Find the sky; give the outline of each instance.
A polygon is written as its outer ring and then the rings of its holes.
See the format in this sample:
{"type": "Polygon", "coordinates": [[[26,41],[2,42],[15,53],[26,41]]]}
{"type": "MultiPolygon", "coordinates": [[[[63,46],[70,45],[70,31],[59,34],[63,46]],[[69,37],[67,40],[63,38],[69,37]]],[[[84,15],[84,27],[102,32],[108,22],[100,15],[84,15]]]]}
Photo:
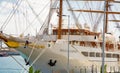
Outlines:
{"type": "Polygon", "coordinates": [[[29,33],[29,34],[33,35],[34,34],[39,30],[41,25],[40,23],[44,23],[43,22],[46,16],[49,9],[48,10],[49,6],[48,4],[47,6],[45,7],[45,6],[47,2],[48,3],[49,3],[49,0],[34,0],[36,1],[32,0],[0,0],[0,21],[1,19],[0,23],[0,27],[1,27],[4,25],[3,29],[2,27],[3,30],[3,32],[10,34],[16,35],[24,33],[25,35],[29,33]],[[36,18],[36,14],[37,16],[40,12],[41,12],[41,13],[37,19],[36,18]],[[6,19],[9,19],[9,21],[7,24],[6,19]],[[44,9],[42,12],[43,7],[44,7],[46,8],[46,10],[44,9]],[[39,19],[40,21],[37,20],[39,19]],[[46,15],[45,13],[46,12],[46,15]]]}
{"type": "MultiPolygon", "coordinates": [[[[42,23],[44,23],[44,19],[45,20],[49,10],[50,5],[50,1],[48,0],[0,0],[0,27],[2,27],[2,25],[7,25],[3,27],[3,32],[7,33],[8,34],[14,35],[18,35],[22,34],[27,35],[27,34],[34,35],[38,32],[40,28],[42,23]],[[7,20],[8,16],[12,16],[13,17],[8,19],[10,19],[9,23],[6,23],[6,18],[7,20]],[[40,13],[39,17],[37,19],[36,16],[40,13]],[[15,12],[14,13],[15,8],[17,8],[15,12]],[[18,3],[16,6],[17,1],[18,3]],[[12,15],[9,14],[12,13],[12,15]]],[[[102,30],[103,21],[104,21],[102,16],[101,20],[97,19],[96,18],[101,15],[99,13],[99,15],[92,13],[86,13],[76,12],[75,11],[77,18],[79,14],[79,20],[78,20],[84,29],[84,24],[88,24],[91,28],[92,31],[94,25],[92,24],[96,24],[97,21],[101,21],[97,28],[99,32],[102,30]]],[[[77,1],[79,2],[69,2],[72,4],[72,8],[75,9],[93,9],[95,10],[99,8],[99,10],[103,10],[104,9],[103,4],[97,2],[89,3],[86,2],[86,3],[81,2],[77,1]]],[[[115,28],[117,24],[114,23],[116,22],[109,22],[109,29],[108,27],[109,32],[115,33],[115,37],[116,36],[118,37],[120,34],[118,28],[115,28]]],[[[63,8],[67,8],[67,10],[62,14],[66,15],[70,15],[70,23],[73,28],[75,25],[74,21],[72,17],[72,16],[68,10],[69,9],[67,4],[65,2],[63,8]]],[[[120,4],[116,4],[118,7],[115,7],[113,3],[110,3],[111,7],[113,10],[114,11],[119,11],[119,7],[120,4]]],[[[56,21],[56,18],[58,20],[57,13],[55,14],[54,13],[53,17],[55,20],[52,21],[52,24],[56,26],[57,23],[58,25],[58,21],[56,21]]],[[[67,17],[63,17],[63,21],[65,26],[63,27],[67,27],[68,21],[67,23],[68,19],[67,17]]],[[[118,15],[114,17],[117,17],[115,18],[119,20],[119,15],[118,15]]],[[[110,15],[109,18],[112,19],[113,19],[112,15],[110,15]]],[[[55,11],[57,12],[57,10],[55,11]]]]}

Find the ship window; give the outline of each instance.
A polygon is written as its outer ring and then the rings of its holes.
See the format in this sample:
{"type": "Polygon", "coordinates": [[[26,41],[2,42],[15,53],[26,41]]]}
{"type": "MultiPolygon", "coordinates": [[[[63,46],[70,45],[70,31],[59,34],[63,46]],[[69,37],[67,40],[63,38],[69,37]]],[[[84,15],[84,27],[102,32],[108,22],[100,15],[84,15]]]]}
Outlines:
{"type": "Polygon", "coordinates": [[[73,41],[73,46],[75,43],[75,41],[73,41]]]}
{"type": "Polygon", "coordinates": [[[72,44],[72,41],[68,42],[71,44],[72,44]]]}
{"type": "Polygon", "coordinates": [[[103,57],[103,53],[101,53],[101,57],[103,57]]]}
{"type": "Polygon", "coordinates": [[[117,58],[117,54],[113,54],[113,58],[117,58]]]}
{"type": "Polygon", "coordinates": [[[88,56],[88,52],[83,52],[81,53],[85,56],[88,56]]]}
{"type": "Polygon", "coordinates": [[[102,55],[100,53],[96,53],[96,57],[100,57],[102,55]]]}
{"type": "Polygon", "coordinates": [[[70,33],[66,32],[66,36],[67,35],[70,33]]]}
{"type": "Polygon", "coordinates": [[[78,30],[77,33],[78,36],[80,34],[78,30]]]}
{"type": "Polygon", "coordinates": [[[112,56],[110,55],[112,54],[108,53],[107,52],[106,57],[110,58],[112,56]]]}
{"type": "Polygon", "coordinates": [[[78,44],[78,41],[76,41],[76,44],[78,44]]]}
{"type": "Polygon", "coordinates": [[[66,35],[66,32],[63,32],[63,35],[66,35]]]}
{"type": "Polygon", "coordinates": [[[57,35],[57,32],[55,31],[54,30],[53,35],[57,35]]]}
{"type": "Polygon", "coordinates": [[[69,32],[69,35],[71,35],[71,32],[69,32]]]}
{"type": "Polygon", "coordinates": [[[76,35],[76,32],[74,32],[74,35],[76,35]]]}
{"type": "Polygon", "coordinates": [[[90,57],[94,57],[95,55],[95,53],[94,52],[90,52],[90,57]]]}

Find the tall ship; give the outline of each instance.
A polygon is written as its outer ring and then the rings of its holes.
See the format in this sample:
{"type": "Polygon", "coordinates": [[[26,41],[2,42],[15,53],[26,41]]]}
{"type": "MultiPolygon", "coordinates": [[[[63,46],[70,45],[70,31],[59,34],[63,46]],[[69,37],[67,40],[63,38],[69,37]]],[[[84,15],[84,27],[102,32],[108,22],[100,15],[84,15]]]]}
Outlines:
{"type": "MultiPolygon", "coordinates": [[[[102,58],[104,54],[104,63],[106,70],[106,72],[120,72],[120,40],[119,42],[120,37],[116,38],[114,34],[112,28],[109,32],[108,30],[108,26],[110,22],[113,22],[114,24],[119,22],[118,17],[117,15],[120,14],[120,12],[111,9],[113,5],[119,5],[120,2],[115,0],[105,0],[107,1],[101,0],[72,0],[58,0],[54,1],[51,0],[50,8],[47,19],[46,19],[44,24],[42,25],[39,33],[35,36],[31,36],[27,37],[23,36],[17,37],[7,34],[5,34],[2,30],[0,34],[0,39],[2,39],[5,44],[9,47],[14,48],[19,51],[21,55],[22,55],[26,62],[26,65],[29,65],[34,67],[34,69],[39,70],[44,73],[100,73],[103,60],[102,59],[102,58]],[[58,26],[56,26],[51,22],[57,22],[58,26]],[[58,22],[54,20],[55,16],[57,17],[58,21],[58,22]],[[100,26],[104,26],[105,24],[104,31],[100,26]],[[54,16],[53,12],[57,13],[54,16]],[[77,5],[78,8],[74,9],[77,5]],[[104,53],[102,52],[103,48],[104,49],[104,53]],[[67,18],[64,21],[63,18],[67,18]],[[79,24],[83,22],[85,24],[79,24]],[[87,16],[81,16],[83,15],[81,14],[85,15],[87,16]],[[99,29],[100,31],[97,30],[99,29]]],[[[119,27],[119,24],[116,24],[117,27],[119,27]]]]}

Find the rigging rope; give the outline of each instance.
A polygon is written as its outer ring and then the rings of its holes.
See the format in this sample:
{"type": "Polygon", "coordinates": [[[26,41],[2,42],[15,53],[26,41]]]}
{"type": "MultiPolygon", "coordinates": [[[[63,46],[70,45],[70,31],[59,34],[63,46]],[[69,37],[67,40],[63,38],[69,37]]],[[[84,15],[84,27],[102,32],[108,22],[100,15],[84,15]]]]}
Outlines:
{"type": "MultiPolygon", "coordinates": [[[[17,26],[16,15],[16,11],[14,14],[14,20],[15,18],[14,22],[16,27],[16,33],[18,33],[17,26]]],[[[13,5],[13,10],[15,8],[13,5]]]]}
{"type": "Polygon", "coordinates": [[[103,15],[101,13],[99,17],[98,18],[98,20],[97,18],[93,28],[93,31],[97,31],[98,25],[102,19],[103,17],[103,15]]]}
{"type": "MultiPolygon", "coordinates": [[[[30,21],[27,19],[24,12],[21,12],[24,17],[25,19],[26,17],[26,23],[27,25],[28,22],[29,25],[28,26],[26,25],[28,27],[25,28],[25,30],[23,30],[22,34],[26,31],[29,26],[30,28],[30,25],[32,25],[30,21]]],[[[32,23],[33,23],[33,22],[32,21],[32,23]]]]}
{"type": "MultiPolygon", "coordinates": [[[[115,15],[112,14],[113,17],[116,21],[117,19],[115,16],[115,15]]],[[[119,23],[116,22],[116,26],[119,27],[120,26],[119,23]]],[[[120,11],[116,8],[118,7],[113,7],[118,11],[120,11]]],[[[109,9],[112,11],[112,9],[110,7],[109,9]]],[[[120,29],[118,29],[119,30],[120,32],[120,29]]],[[[119,15],[119,17],[120,17],[120,16],[119,15]]]]}
{"type": "MultiPolygon", "coordinates": [[[[32,23],[28,22],[29,24],[26,29],[21,33],[23,33],[31,26],[37,17],[39,17],[39,15],[43,12],[41,11],[45,11],[43,10],[49,5],[49,1],[41,10],[31,22],[32,23]]],[[[41,22],[43,23],[42,20],[41,22]]],[[[28,21],[28,20],[27,19],[27,21],[28,21]]]]}
{"type": "MultiPolygon", "coordinates": [[[[87,18],[91,21],[88,21],[92,24],[93,24],[92,13],[92,12],[88,12],[87,16],[89,17],[87,18]]],[[[89,9],[91,11],[91,8],[89,2],[87,0],[86,9],[89,9]]],[[[88,20],[85,22],[87,23],[88,20]]],[[[89,23],[89,25],[90,25],[90,24],[89,23]]]]}
{"type": "MultiPolygon", "coordinates": [[[[35,48],[36,43],[37,45],[37,40],[35,43],[35,44],[32,49],[27,61],[29,61],[29,60],[32,55],[35,48]]],[[[49,21],[48,24],[50,22],[50,18],[48,21],[49,21]]],[[[54,7],[54,4],[53,5],[54,7]]],[[[50,11],[51,13],[51,10],[50,11]]],[[[51,16],[50,17],[51,19],[51,16]]],[[[45,22],[46,22],[46,21],[45,20],[45,22]]]]}
{"type": "Polygon", "coordinates": [[[39,41],[35,41],[35,45],[33,45],[32,49],[27,60],[28,63],[29,61],[29,60],[32,55],[35,48],[35,46],[38,42],[39,41]]]}
{"type": "MultiPolygon", "coordinates": [[[[77,27],[80,29],[81,27],[82,29],[82,27],[79,22],[74,12],[72,10],[71,13],[72,14],[77,27]]],[[[65,0],[67,3],[70,9],[71,11],[72,9],[72,8],[69,2],[69,0],[65,0]]]]}
{"type": "Polygon", "coordinates": [[[18,70],[16,71],[21,70],[22,70],[22,69],[10,68],[0,68],[0,70],[18,70]]]}
{"type": "MultiPolygon", "coordinates": [[[[81,11],[80,13],[79,13],[77,18],[79,19],[80,15],[82,15],[82,16],[86,22],[87,20],[82,13],[81,11]]],[[[80,10],[80,7],[77,1],[76,3],[77,5],[80,10]]],[[[83,10],[84,8],[84,4],[82,8],[83,10]]],[[[88,2],[85,2],[85,6],[86,4],[88,2]]]]}
{"type": "MultiPolygon", "coordinates": [[[[39,42],[37,41],[36,41],[33,47],[32,48],[32,49],[27,60],[27,62],[28,62],[33,53],[33,52],[35,48],[35,45],[39,42]]],[[[42,53],[40,53],[32,63],[31,66],[35,63],[44,52],[46,50],[43,50],[42,53]]],[[[56,2],[52,5],[55,6],[56,2]]],[[[50,17],[51,19],[51,16],[50,17]]],[[[49,21],[49,20],[48,19],[48,21],[49,21]]],[[[46,22],[46,21],[45,20],[45,22],[46,22]]]]}
{"type": "Polygon", "coordinates": [[[1,30],[2,32],[4,28],[5,29],[7,25],[11,19],[18,8],[22,2],[22,1],[23,0],[19,1],[21,0],[18,0],[15,6],[16,8],[11,11],[10,14],[5,21],[1,27],[0,31],[1,30]]]}
{"type": "MultiPolygon", "coordinates": [[[[93,31],[97,31],[97,28],[98,28],[100,21],[102,20],[103,16],[102,14],[97,14],[94,16],[95,17],[94,20],[96,20],[94,21],[93,29],[92,29],[93,31]],[[96,16],[96,17],[95,17],[96,16]]],[[[97,3],[97,6],[99,6],[97,9],[100,9],[101,10],[101,7],[104,8],[101,6],[102,5],[102,3],[99,3],[99,5],[98,5],[98,3],[97,3]]]]}
{"type": "MultiPolygon", "coordinates": [[[[42,30],[44,30],[44,28],[43,27],[49,28],[49,23],[53,14],[54,13],[53,10],[50,8],[49,14],[48,14],[48,17],[47,16],[42,26],[41,27],[39,31],[39,34],[40,34],[40,31],[44,33],[42,30]],[[49,15],[49,14],[51,14],[49,15]],[[42,28],[43,28],[43,29],[42,28]]],[[[50,6],[53,7],[54,6],[57,7],[57,1],[54,2],[53,5],[50,6]],[[55,5],[56,5],[56,6],[55,5]]],[[[46,30],[46,29],[45,29],[46,30]]]]}
{"type": "Polygon", "coordinates": [[[33,66],[33,65],[40,57],[46,50],[47,49],[43,49],[40,53],[32,63],[31,66],[33,66]]]}
{"type": "MultiPolygon", "coordinates": [[[[40,29],[41,30],[43,26],[44,25],[48,23],[49,25],[50,19],[51,17],[53,13],[51,9],[50,12],[51,16],[50,15],[48,20],[48,16],[46,19],[43,25],[42,25],[40,29]],[[51,15],[51,13],[52,13],[52,14],[51,15]],[[47,21],[48,21],[48,22],[47,23],[47,21]]],[[[43,50],[42,51],[36,58],[32,63],[31,66],[35,63],[44,52],[44,51],[47,49],[43,50]]],[[[28,62],[33,52],[33,50],[36,48],[32,47],[34,48],[32,49],[28,59],[28,62]]],[[[53,5],[50,6],[52,7],[57,5],[57,0],[56,3],[55,1],[53,5]]],[[[37,45],[37,40],[36,43],[37,45]]]]}
{"type": "Polygon", "coordinates": [[[14,59],[25,71],[29,72],[21,63],[17,61],[14,57],[10,55],[10,57],[14,59]]]}
{"type": "Polygon", "coordinates": [[[30,4],[28,0],[25,0],[32,11],[33,13],[36,17],[40,24],[41,24],[42,21],[41,20],[38,16],[37,14],[30,4]]]}

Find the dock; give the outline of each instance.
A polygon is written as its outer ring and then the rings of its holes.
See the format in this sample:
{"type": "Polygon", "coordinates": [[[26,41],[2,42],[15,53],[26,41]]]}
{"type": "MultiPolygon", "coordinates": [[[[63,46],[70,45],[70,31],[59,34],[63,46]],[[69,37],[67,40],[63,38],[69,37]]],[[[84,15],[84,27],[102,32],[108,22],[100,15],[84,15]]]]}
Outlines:
{"type": "Polygon", "coordinates": [[[19,52],[12,48],[4,47],[6,48],[0,48],[0,57],[4,57],[14,55],[20,55],[19,52]]]}

